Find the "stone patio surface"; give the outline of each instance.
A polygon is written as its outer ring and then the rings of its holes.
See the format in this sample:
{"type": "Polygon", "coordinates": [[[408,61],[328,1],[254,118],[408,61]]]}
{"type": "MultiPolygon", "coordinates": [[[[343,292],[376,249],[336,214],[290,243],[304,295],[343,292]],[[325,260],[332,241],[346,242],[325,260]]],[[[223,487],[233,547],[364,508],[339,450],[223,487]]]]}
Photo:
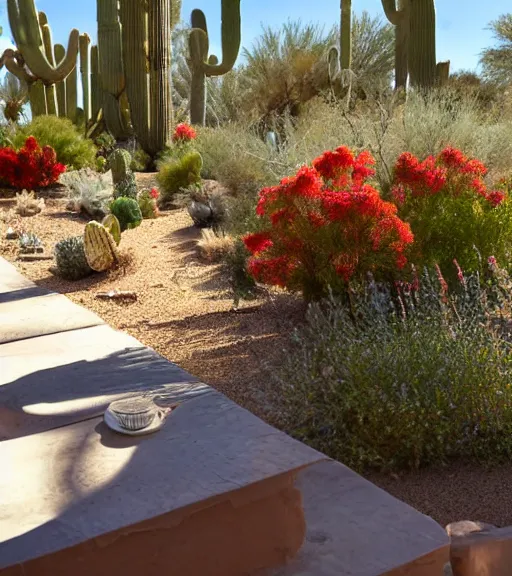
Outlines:
{"type": "Polygon", "coordinates": [[[0,547],[0,575],[5,576],[108,576],[115,574],[154,576],[378,576],[440,576],[449,553],[447,535],[439,525],[355,474],[351,470],[275,429],[127,335],[113,330],[96,317],[61,296],[42,292],[0,259],[0,440],[0,547]],[[159,432],[135,439],[109,431],[100,416],[111,400],[143,391],[158,396],[161,402],[178,405],[159,432]]]}

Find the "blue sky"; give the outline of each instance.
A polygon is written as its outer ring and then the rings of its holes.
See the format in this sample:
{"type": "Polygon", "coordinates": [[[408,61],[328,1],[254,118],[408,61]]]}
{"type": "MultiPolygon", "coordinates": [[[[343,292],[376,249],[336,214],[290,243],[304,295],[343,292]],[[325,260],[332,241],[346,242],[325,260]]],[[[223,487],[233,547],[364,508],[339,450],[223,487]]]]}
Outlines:
{"type": "MultiPolygon", "coordinates": [[[[484,3],[479,0],[437,0],[438,50],[438,61],[451,59],[452,69],[477,69],[479,54],[483,48],[492,44],[491,34],[486,28],[490,21],[497,18],[500,14],[512,11],[510,0],[488,0],[484,3]]],[[[262,23],[277,26],[288,19],[300,19],[305,22],[316,22],[328,27],[339,21],[339,0],[242,0],[243,46],[250,46],[253,40],[260,33],[262,23]]],[[[96,36],[96,0],[72,0],[68,2],[61,0],[36,0],[37,8],[47,13],[54,37],[54,41],[66,44],[70,28],[75,27],[87,33],[95,40],[96,36]]],[[[182,18],[188,20],[192,8],[201,8],[206,13],[211,36],[211,47],[213,52],[218,54],[220,30],[220,0],[183,0],[182,18]]],[[[381,0],[352,0],[353,10],[358,13],[365,9],[373,15],[383,15],[381,0]]],[[[0,39],[0,49],[6,48],[10,37],[5,4],[5,0],[0,0],[0,23],[4,29],[4,37],[0,39]]]]}

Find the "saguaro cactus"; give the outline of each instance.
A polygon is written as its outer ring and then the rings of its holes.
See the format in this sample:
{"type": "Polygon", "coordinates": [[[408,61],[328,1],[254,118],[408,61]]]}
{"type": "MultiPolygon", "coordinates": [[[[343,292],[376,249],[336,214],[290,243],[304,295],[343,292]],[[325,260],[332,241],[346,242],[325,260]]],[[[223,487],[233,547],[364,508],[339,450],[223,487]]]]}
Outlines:
{"type": "Polygon", "coordinates": [[[408,58],[410,31],[410,17],[409,6],[410,0],[382,0],[382,3],[386,17],[395,27],[395,89],[406,89],[408,74],[408,58]]]}
{"type": "MultiPolygon", "coordinates": [[[[123,67],[123,59],[121,39],[121,26],[119,21],[117,0],[97,0],[98,41],[99,59],[99,66],[103,95],[102,102],[105,121],[108,129],[115,138],[127,138],[130,134],[130,129],[121,109],[120,100],[125,87],[125,77],[123,67]]],[[[134,4],[140,4],[142,0],[128,0],[134,4]]]]}
{"type": "Polygon", "coordinates": [[[90,77],[91,99],[91,116],[94,121],[96,121],[101,107],[101,101],[102,97],[100,80],[99,75],[99,65],[98,46],[92,45],[90,52],[90,63],[91,73],[90,77]]]}
{"type": "Polygon", "coordinates": [[[62,53],[60,59],[54,59],[54,54],[51,38],[51,33],[44,13],[38,14],[33,0],[8,0],[8,13],[11,30],[17,47],[17,51],[5,50],[0,63],[5,65],[8,70],[27,83],[29,87],[29,98],[33,116],[57,112],[57,102],[55,96],[54,84],[65,79],[76,66],[76,58],[78,50],[78,30],[72,30],[69,37],[68,50],[62,53]]]}
{"type": "MultiPolygon", "coordinates": [[[[66,116],[66,85],[65,81],[61,81],[55,84],[56,90],[58,107],[58,114],[61,118],[66,116]]],[[[54,47],[54,53],[55,61],[60,61],[64,58],[65,54],[65,48],[60,44],[56,44],[54,47]]]]}
{"type": "Polygon", "coordinates": [[[78,49],[79,33],[75,28],[70,33],[67,52],[63,60],[54,66],[49,62],[44,45],[37,12],[33,0],[8,0],[7,4],[10,25],[17,48],[23,57],[24,61],[34,78],[43,80],[48,85],[64,79],[75,68],[78,49]]]}
{"type": "Polygon", "coordinates": [[[152,157],[164,148],[169,139],[172,116],[172,105],[170,89],[171,41],[171,28],[179,18],[179,2],[175,0],[153,0],[149,3],[138,0],[120,0],[120,18],[122,26],[122,41],[127,95],[130,106],[131,120],[141,147],[152,157]]]}
{"type": "Polygon", "coordinates": [[[436,81],[436,13],[434,0],[409,0],[410,4],[410,31],[409,54],[409,72],[411,85],[415,87],[429,88],[435,85],[436,81]]]}
{"type": "Polygon", "coordinates": [[[209,42],[206,18],[203,12],[197,9],[192,11],[191,20],[192,29],[189,36],[189,64],[192,76],[190,100],[190,110],[191,122],[195,124],[204,125],[206,113],[206,77],[223,75],[232,70],[238,56],[241,40],[240,0],[222,0],[222,22],[221,27],[222,41],[222,62],[218,64],[218,58],[214,55],[208,56],[209,48],[209,42]]]}
{"type": "Polygon", "coordinates": [[[79,41],[80,63],[80,67],[83,95],[83,106],[85,123],[87,123],[90,117],[90,93],[89,70],[89,49],[90,39],[87,34],[81,34],[79,41]]]}

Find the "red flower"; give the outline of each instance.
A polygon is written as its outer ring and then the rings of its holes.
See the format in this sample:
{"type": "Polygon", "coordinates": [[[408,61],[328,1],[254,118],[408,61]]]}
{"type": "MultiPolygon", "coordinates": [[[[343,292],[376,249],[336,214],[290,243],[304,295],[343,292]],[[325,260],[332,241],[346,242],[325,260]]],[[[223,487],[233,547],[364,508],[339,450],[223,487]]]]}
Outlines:
{"type": "Polygon", "coordinates": [[[0,179],[15,188],[31,190],[35,188],[46,187],[56,182],[61,174],[67,170],[65,166],[57,162],[55,151],[50,146],[46,146],[41,149],[34,137],[30,136],[26,141],[24,146],[18,152],[8,147],[0,149],[0,179]]]}
{"type": "Polygon", "coordinates": [[[495,207],[501,204],[506,197],[506,193],[500,190],[493,190],[486,195],[486,199],[495,207]]]}
{"type": "Polygon", "coordinates": [[[190,141],[196,138],[197,135],[195,130],[189,125],[185,123],[179,123],[176,127],[172,138],[174,142],[183,142],[190,141]]]}
{"type": "Polygon", "coordinates": [[[243,239],[244,243],[249,251],[253,254],[258,254],[265,251],[273,245],[272,241],[266,233],[256,233],[247,235],[243,239]]]}
{"type": "Polygon", "coordinates": [[[159,195],[159,192],[156,187],[154,187],[150,190],[150,194],[151,198],[156,199],[154,200],[158,199],[159,195]]]}

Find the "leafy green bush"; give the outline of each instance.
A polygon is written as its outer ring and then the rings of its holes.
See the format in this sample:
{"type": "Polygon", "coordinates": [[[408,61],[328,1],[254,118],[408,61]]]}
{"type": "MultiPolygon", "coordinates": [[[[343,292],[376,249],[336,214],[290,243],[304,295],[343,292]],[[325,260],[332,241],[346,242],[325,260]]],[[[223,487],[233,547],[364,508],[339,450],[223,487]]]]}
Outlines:
{"type": "Polygon", "coordinates": [[[443,271],[453,268],[452,263],[455,258],[467,272],[477,271],[480,264],[475,248],[486,258],[492,255],[508,267],[511,263],[512,237],[512,201],[506,191],[488,189],[483,179],[488,169],[478,160],[469,158],[459,150],[447,147],[438,156],[430,156],[421,161],[410,153],[404,153],[399,157],[394,170],[394,184],[391,192],[398,207],[400,216],[410,224],[415,238],[411,259],[417,264],[431,265],[438,263],[443,271]]]}
{"type": "Polygon", "coordinates": [[[175,196],[182,189],[187,188],[191,185],[200,183],[201,180],[202,158],[198,152],[192,151],[185,154],[180,159],[172,160],[164,160],[159,163],[159,172],[157,176],[160,192],[160,202],[163,206],[172,202],[175,196]]]}
{"type": "Polygon", "coordinates": [[[252,299],[255,295],[256,284],[252,276],[248,273],[247,266],[247,262],[250,255],[242,240],[240,238],[236,239],[232,248],[225,256],[224,263],[227,274],[230,280],[231,288],[233,292],[235,306],[238,306],[240,299],[252,299]]]}
{"type": "Polygon", "coordinates": [[[299,439],[358,470],[372,467],[390,469],[415,468],[455,457],[472,457],[489,461],[512,455],[512,379],[511,346],[504,330],[499,331],[500,310],[510,310],[510,282],[490,259],[491,275],[484,289],[478,276],[464,277],[459,269],[461,283],[457,293],[448,293],[444,279],[424,273],[418,288],[414,284],[395,292],[372,281],[366,287],[365,293],[352,294],[349,306],[333,299],[310,306],[305,327],[294,334],[293,343],[282,360],[277,393],[285,400],[282,406],[283,425],[299,439]]]}
{"type": "Polygon", "coordinates": [[[119,197],[112,202],[110,206],[110,210],[113,215],[117,217],[121,228],[121,232],[130,229],[138,227],[142,221],[142,214],[136,199],[125,197],[119,197]]]}
{"type": "Polygon", "coordinates": [[[13,144],[18,149],[23,146],[27,136],[34,136],[42,147],[49,144],[55,151],[57,156],[57,161],[65,165],[71,170],[86,167],[95,167],[96,148],[91,140],[85,138],[72,123],[70,120],[53,116],[40,116],[33,119],[30,123],[20,126],[12,137],[13,144]]]}

